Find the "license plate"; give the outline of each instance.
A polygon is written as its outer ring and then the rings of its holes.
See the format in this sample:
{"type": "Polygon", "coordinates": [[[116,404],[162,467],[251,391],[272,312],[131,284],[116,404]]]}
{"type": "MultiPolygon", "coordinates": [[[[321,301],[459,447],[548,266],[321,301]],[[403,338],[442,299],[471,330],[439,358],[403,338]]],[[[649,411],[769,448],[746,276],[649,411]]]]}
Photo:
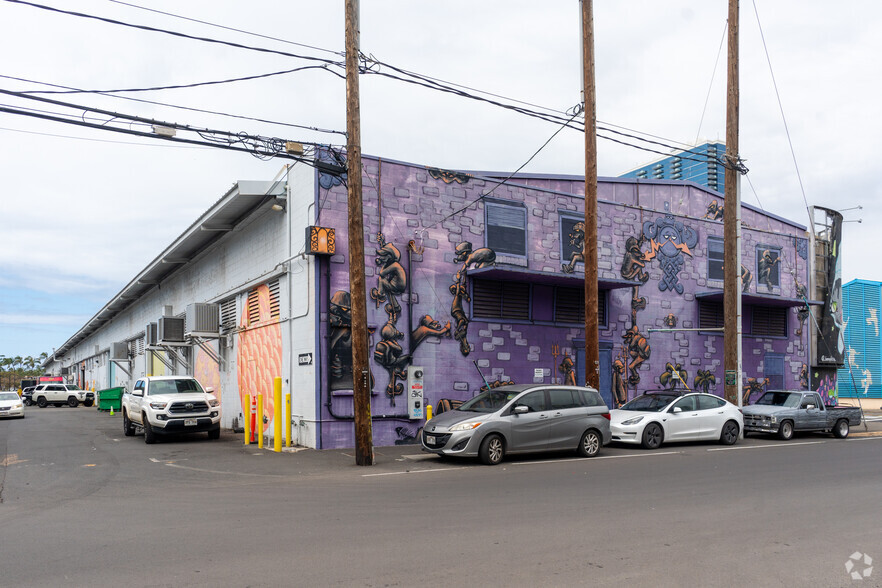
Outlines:
{"type": "Polygon", "coordinates": [[[427,434],[426,439],[426,444],[429,445],[434,445],[436,442],[436,438],[433,436],[428,436],[427,434]]]}
{"type": "Polygon", "coordinates": [[[197,424],[197,419],[184,419],[184,426],[196,426],[197,424]]]}

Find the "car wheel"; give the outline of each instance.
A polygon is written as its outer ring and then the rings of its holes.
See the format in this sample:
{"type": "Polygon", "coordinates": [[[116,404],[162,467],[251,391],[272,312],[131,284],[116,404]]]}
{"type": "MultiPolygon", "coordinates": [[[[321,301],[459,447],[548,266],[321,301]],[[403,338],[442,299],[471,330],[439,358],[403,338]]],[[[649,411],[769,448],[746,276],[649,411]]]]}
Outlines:
{"type": "Polygon", "coordinates": [[[720,438],[720,443],[726,445],[734,445],[738,439],[739,429],[738,424],[734,421],[730,420],[723,425],[720,438]]]}
{"type": "Polygon", "coordinates": [[[601,438],[598,432],[592,429],[585,432],[582,436],[577,451],[580,456],[587,458],[596,456],[600,451],[602,444],[601,438]]]}
{"type": "Polygon", "coordinates": [[[647,449],[657,449],[662,444],[663,438],[663,432],[661,427],[656,423],[649,423],[644,429],[642,440],[642,446],[647,449]]]}
{"type": "Polygon", "coordinates": [[[210,440],[214,440],[219,439],[220,435],[220,428],[216,428],[218,429],[213,429],[208,431],[208,437],[210,440]]]}
{"type": "Polygon", "coordinates": [[[135,432],[135,428],[129,419],[126,411],[124,409],[123,414],[123,428],[124,436],[133,436],[135,432]]]}
{"type": "Polygon", "coordinates": [[[68,398],[68,402],[67,402],[70,407],[75,408],[79,405],[79,400],[75,397],[72,396],[68,398]]]}
{"type": "Polygon", "coordinates": [[[778,433],[778,437],[783,440],[789,440],[793,438],[794,434],[794,430],[792,421],[786,420],[781,423],[778,433]]]}
{"type": "Polygon", "coordinates": [[[504,443],[502,437],[496,434],[491,434],[484,438],[480,446],[479,455],[482,462],[487,465],[496,465],[502,461],[505,452],[504,443]]]}
{"type": "Polygon", "coordinates": [[[41,408],[45,408],[48,404],[45,398],[46,397],[38,397],[37,401],[37,405],[41,408]]]}
{"type": "Polygon", "coordinates": [[[94,402],[92,399],[88,399],[83,402],[84,406],[89,407],[93,406],[94,402]]]}
{"type": "Polygon", "coordinates": [[[837,438],[846,438],[849,433],[849,425],[848,421],[844,419],[840,419],[836,424],[833,430],[833,435],[837,438]]]}
{"type": "Polygon", "coordinates": [[[31,406],[33,405],[33,401],[30,399],[25,398],[23,401],[24,405],[27,406],[31,406]]]}
{"type": "Polygon", "coordinates": [[[142,420],[144,432],[144,436],[145,444],[154,444],[156,441],[156,434],[153,430],[148,420],[146,415],[142,415],[142,420]]]}

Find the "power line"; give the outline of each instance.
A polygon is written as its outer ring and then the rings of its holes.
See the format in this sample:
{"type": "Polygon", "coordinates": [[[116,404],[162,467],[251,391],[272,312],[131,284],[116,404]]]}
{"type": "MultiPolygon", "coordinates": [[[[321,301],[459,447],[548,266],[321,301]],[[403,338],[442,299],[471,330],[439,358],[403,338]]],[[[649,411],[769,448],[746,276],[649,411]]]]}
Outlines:
{"type": "Polygon", "coordinates": [[[312,69],[319,69],[330,72],[339,77],[339,74],[328,69],[326,64],[322,65],[314,65],[280,71],[235,78],[220,80],[177,85],[160,86],[136,88],[92,90],[75,89],[54,91],[50,90],[41,90],[23,91],[24,94],[97,94],[128,93],[178,89],[185,89],[213,85],[217,85],[265,78],[287,74],[312,69]]]}
{"type": "Polygon", "coordinates": [[[4,127],[0,127],[0,131],[4,131],[21,133],[33,135],[95,142],[117,144],[150,147],[175,148],[182,149],[201,149],[202,147],[179,145],[181,146],[146,143],[141,143],[109,140],[86,137],[80,137],[74,136],[40,132],[27,130],[4,127]]]}

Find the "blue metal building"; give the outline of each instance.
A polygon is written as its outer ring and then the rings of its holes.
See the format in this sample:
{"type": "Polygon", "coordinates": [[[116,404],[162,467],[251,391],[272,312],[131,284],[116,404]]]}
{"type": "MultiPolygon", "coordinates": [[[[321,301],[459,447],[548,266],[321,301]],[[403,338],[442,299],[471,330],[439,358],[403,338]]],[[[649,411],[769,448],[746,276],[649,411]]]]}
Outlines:
{"type": "Polygon", "coordinates": [[[846,363],[838,372],[838,392],[840,398],[882,398],[882,337],[880,337],[880,323],[882,312],[882,282],[863,280],[853,280],[843,286],[842,299],[846,363]]]}
{"type": "Polygon", "coordinates": [[[724,169],[719,160],[725,153],[725,144],[708,142],[655,161],[624,174],[619,177],[656,180],[661,179],[684,180],[692,181],[718,192],[724,193],[724,169]]]}

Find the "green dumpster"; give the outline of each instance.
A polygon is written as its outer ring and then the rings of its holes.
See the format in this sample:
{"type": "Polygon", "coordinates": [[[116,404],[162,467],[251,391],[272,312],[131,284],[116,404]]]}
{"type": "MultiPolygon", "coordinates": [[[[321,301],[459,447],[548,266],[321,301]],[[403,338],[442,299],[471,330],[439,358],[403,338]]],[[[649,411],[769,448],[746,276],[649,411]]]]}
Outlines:
{"type": "Polygon", "coordinates": [[[103,411],[108,411],[112,409],[118,412],[121,408],[121,399],[124,389],[123,387],[116,387],[103,390],[97,391],[98,399],[98,410],[103,411]]]}

